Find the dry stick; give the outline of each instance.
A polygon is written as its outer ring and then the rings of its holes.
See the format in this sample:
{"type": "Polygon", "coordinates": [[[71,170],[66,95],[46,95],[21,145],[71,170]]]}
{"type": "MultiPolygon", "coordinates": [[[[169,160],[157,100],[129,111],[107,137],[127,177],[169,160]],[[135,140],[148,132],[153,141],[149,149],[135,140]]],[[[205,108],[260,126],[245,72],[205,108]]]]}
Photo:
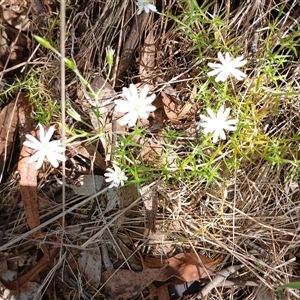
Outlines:
{"type": "MultiPolygon", "coordinates": [[[[247,279],[229,279],[219,283],[219,284],[216,285],[216,287],[223,287],[240,286],[259,286],[260,283],[261,285],[261,281],[259,279],[255,278],[251,278],[247,279]]],[[[212,281],[208,279],[201,279],[201,283],[205,283],[208,284],[212,281]]]]}
{"type": "Polygon", "coordinates": [[[4,74],[19,68],[23,66],[30,65],[44,65],[48,62],[39,62],[35,61],[31,62],[25,61],[27,62],[23,62],[13,66],[13,67],[8,68],[0,72],[0,76],[4,75],[4,74]]]}
{"type": "MultiPolygon", "coordinates": [[[[61,73],[60,71],[61,79],[61,112],[62,134],[62,146],[66,149],[66,131],[65,127],[66,121],[66,104],[65,97],[66,99],[65,90],[65,73],[66,75],[65,66],[65,43],[66,33],[65,35],[66,4],[65,0],[61,0],[60,3],[60,51],[61,55],[60,60],[61,73]]],[[[62,212],[65,213],[66,203],[66,176],[65,161],[62,161],[62,179],[63,183],[62,188],[62,212]]],[[[63,214],[62,221],[62,233],[60,255],[62,258],[62,253],[64,236],[65,232],[64,233],[65,225],[65,214],[63,214]]]]}
{"type": "Polygon", "coordinates": [[[216,274],[219,274],[209,283],[196,295],[191,299],[197,300],[201,300],[204,296],[208,295],[209,292],[215,288],[229,276],[237,271],[243,267],[243,265],[234,265],[236,266],[231,266],[227,268],[226,268],[216,274]]]}

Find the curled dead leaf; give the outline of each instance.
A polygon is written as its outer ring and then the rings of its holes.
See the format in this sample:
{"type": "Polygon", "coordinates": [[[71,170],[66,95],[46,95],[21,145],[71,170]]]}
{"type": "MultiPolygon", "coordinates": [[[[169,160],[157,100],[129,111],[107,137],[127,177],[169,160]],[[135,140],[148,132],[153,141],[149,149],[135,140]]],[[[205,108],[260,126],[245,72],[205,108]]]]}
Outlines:
{"type": "Polygon", "coordinates": [[[143,262],[144,268],[158,268],[166,265],[166,267],[160,275],[157,280],[160,281],[167,281],[171,277],[176,277],[181,280],[186,282],[191,281],[198,280],[212,274],[215,269],[217,264],[221,261],[221,256],[215,260],[213,260],[203,255],[194,253],[179,253],[173,257],[166,259],[154,258],[146,257],[143,262]],[[201,263],[198,261],[201,260],[201,263]]]}

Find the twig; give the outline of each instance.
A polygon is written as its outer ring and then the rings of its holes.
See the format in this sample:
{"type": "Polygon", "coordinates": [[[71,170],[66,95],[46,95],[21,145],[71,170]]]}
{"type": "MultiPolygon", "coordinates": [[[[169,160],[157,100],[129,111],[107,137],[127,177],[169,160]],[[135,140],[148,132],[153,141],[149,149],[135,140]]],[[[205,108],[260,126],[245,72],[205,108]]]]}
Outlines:
{"type": "Polygon", "coordinates": [[[209,283],[196,295],[191,299],[197,300],[199,300],[201,299],[208,294],[211,290],[215,288],[222,282],[224,282],[227,277],[234,273],[238,270],[244,266],[242,265],[234,265],[236,266],[231,266],[227,268],[226,268],[216,274],[219,274],[209,283]]]}

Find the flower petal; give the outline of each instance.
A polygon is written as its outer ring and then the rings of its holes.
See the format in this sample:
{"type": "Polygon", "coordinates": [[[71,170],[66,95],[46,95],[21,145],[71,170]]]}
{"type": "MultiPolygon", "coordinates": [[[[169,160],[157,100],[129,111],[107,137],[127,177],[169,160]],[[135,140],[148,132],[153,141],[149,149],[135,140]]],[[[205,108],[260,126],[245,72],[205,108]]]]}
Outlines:
{"type": "Polygon", "coordinates": [[[247,75],[239,70],[237,69],[233,69],[229,72],[238,80],[243,80],[246,76],[247,78],[247,75]]]}
{"type": "Polygon", "coordinates": [[[53,135],[55,130],[55,126],[50,126],[48,130],[44,139],[45,140],[41,140],[42,143],[44,144],[49,143],[50,140],[53,135]]]}
{"type": "Polygon", "coordinates": [[[38,151],[32,155],[28,161],[28,163],[32,163],[38,160],[40,156],[43,156],[44,159],[44,156],[41,151],[38,151]]]}
{"type": "Polygon", "coordinates": [[[238,128],[235,126],[225,125],[224,124],[223,129],[230,131],[234,131],[238,128]]]}
{"type": "Polygon", "coordinates": [[[215,69],[216,68],[223,68],[223,65],[218,63],[208,63],[208,66],[215,69]]]}
{"type": "Polygon", "coordinates": [[[128,125],[129,127],[133,127],[136,123],[138,119],[138,115],[134,114],[131,114],[130,121],[129,119],[128,125]]]}
{"type": "Polygon", "coordinates": [[[230,119],[232,120],[227,120],[226,123],[226,125],[235,125],[240,121],[237,119],[230,119]]]}
{"type": "MultiPolygon", "coordinates": [[[[34,136],[28,134],[27,133],[25,137],[31,141],[35,146],[36,147],[32,149],[37,149],[38,151],[37,147],[39,147],[40,149],[41,145],[40,141],[35,138],[34,136]]],[[[32,146],[27,146],[30,147],[32,146]]]]}
{"type": "Polygon", "coordinates": [[[144,105],[148,105],[152,103],[156,98],[156,94],[152,94],[151,96],[147,97],[144,101],[144,105]]]}
{"type": "Polygon", "coordinates": [[[137,99],[139,98],[138,93],[137,87],[133,84],[130,84],[129,88],[131,95],[132,98],[137,99]]]}
{"type": "Polygon", "coordinates": [[[218,131],[215,131],[213,135],[213,143],[216,143],[218,141],[219,135],[218,131]]]}
{"type": "Polygon", "coordinates": [[[49,157],[48,155],[47,159],[54,168],[57,168],[59,166],[59,162],[52,156],[49,157]]]}
{"type": "Polygon", "coordinates": [[[41,149],[41,145],[39,141],[39,144],[30,142],[31,141],[26,141],[22,144],[30,148],[35,150],[39,150],[41,149]]]}
{"type": "Polygon", "coordinates": [[[44,153],[40,153],[40,155],[38,159],[36,166],[35,164],[35,169],[37,169],[41,168],[41,167],[43,163],[45,158],[45,154],[44,153]]]}
{"type": "Polygon", "coordinates": [[[144,101],[146,98],[149,91],[149,87],[150,88],[148,84],[146,84],[142,90],[140,94],[140,100],[144,102],[144,101]]]}
{"type": "Polygon", "coordinates": [[[225,62],[222,64],[226,64],[227,62],[227,64],[231,63],[231,57],[229,53],[227,51],[225,54],[225,62]]]}
{"type": "Polygon", "coordinates": [[[125,113],[129,111],[130,110],[130,106],[128,101],[120,100],[115,100],[114,103],[116,104],[115,109],[118,112],[125,113]]]}
{"type": "Polygon", "coordinates": [[[66,151],[66,150],[65,148],[61,146],[51,145],[51,143],[49,143],[49,148],[50,148],[52,152],[57,153],[55,152],[62,153],[66,151]]]}
{"type": "Polygon", "coordinates": [[[229,71],[228,70],[224,70],[216,77],[215,81],[217,82],[222,81],[220,82],[225,82],[227,79],[229,75],[229,71]]]}
{"type": "Polygon", "coordinates": [[[41,143],[42,144],[43,144],[45,139],[45,131],[43,125],[42,126],[39,122],[38,127],[39,125],[39,139],[41,143]]]}
{"type": "Polygon", "coordinates": [[[223,66],[226,62],[226,61],[222,53],[220,52],[218,52],[217,55],[219,60],[221,61],[221,62],[223,66]]]}
{"type": "Polygon", "coordinates": [[[222,105],[219,110],[217,114],[217,119],[224,120],[226,120],[230,113],[230,109],[229,107],[225,109],[224,106],[225,105],[222,105]]]}
{"type": "MultiPolygon", "coordinates": [[[[215,120],[216,119],[216,115],[212,110],[211,108],[207,108],[207,112],[208,114],[211,118],[212,119],[215,120]]],[[[211,122],[212,120],[209,121],[211,122]]]]}
{"type": "Polygon", "coordinates": [[[214,70],[213,70],[207,73],[208,76],[214,76],[222,72],[223,72],[223,70],[219,68],[214,70]]]}
{"type": "Polygon", "coordinates": [[[148,8],[154,12],[158,11],[157,10],[156,6],[152,4],[148,4],[148,8]]]}
{"type": "Polygon", "coordinates": [[[127,125],[131,117],[130,113],[129,113],[125,115],[120,119],[119,118],[119,123],[122,127],[123,126],[127,125]]]}
{"type": "Polygon", "coordinates": [[[66,159],[65,155],[61,154],[62,153],[50,152],[52,153],[47,153],[46,155],[48,160],[51,162],[51,158],[54,158],[55,160],[62,161],[66,161],[66,159]]]}

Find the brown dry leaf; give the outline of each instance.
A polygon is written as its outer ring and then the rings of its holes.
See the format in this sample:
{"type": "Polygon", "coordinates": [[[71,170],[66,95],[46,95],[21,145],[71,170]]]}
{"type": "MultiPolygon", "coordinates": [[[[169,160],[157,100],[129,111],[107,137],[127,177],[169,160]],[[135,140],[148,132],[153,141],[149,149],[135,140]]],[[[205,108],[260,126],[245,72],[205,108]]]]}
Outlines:
{"type": "Polygon", "coordinates": [[[106,271],[102,273],[102,283],[108,281],[104,286],[102,290],[107,300],[129,299],[140,293],[154,281],[156,281],[162,271],[163,271],[164,267],[157,269],[145,269],[140,272],[136,272],[129,270],[122,269],[118,270],[112,270],[106,271]]]}
{"type": "MultiPolygon", "coordinates": [[[[33,164],[28,162],[31,156],[34,154],[35,150],[31,149],[24,145],[23,146],[21,152],[19,161],[18,165],[18,169],[20,176],[20,191],[22,199],[27,220],[28,226],[32,229],[40,224],[39,209],[37,195],[37,173],[38,173],[33,164]]],[[[36,136],[35,131],[31,131],[31,135],[36,136]]]]}
{"type": "Polygon", "coordinates": [[[73,185],[71,184],[70,186],[75,193],[75,194],[85,196],[89,196],[93,195],[98,192],[102,188],[104,181],[104,180],[103,176],[95,175],[81,175],[80,178],[79,185],[73,185]]]}
{"type": "Polygon", "coordinates": [[[29,40],[25,34],[16,29],[9,25],[1,24],[0,37],[1,48],[0,49],[0,61],[4,64],[8,62],[7,66],[10,67],[17,65],[25,61],[29,53],[28,48],[29,40]]]}
{"type": "Polygon", "coordinates": [[[39,287],[40,289],[40,284],[35,282],[28,282],[28,283],[18,290],[15,291],[11,291],[7,289],[4,290],[2,295],[0,296],[0,300],[16,300],[14,299],[23,300],[42,299],[40,292],[38,295],[39,287]]]}
{"type": "Polygon", "coordinates": [[[164,284],[158,288],[157,289],[157,294],[158,300],[169,300],[170,298],[168,287],[168,285],[166,284],[164,284]]]}
{"type": "MultiPolygon", "coordinates": [[[[151,138],[149,139],[143,143],[143,147],[139,155],[138,159],[142,159],[142,161],[152,162],[156,162],[159,161],[163,152],[162,144],[154,140],[151,138]]],[[[157,136],[157,139],[163,139],[159,136],[157,136]]]]}
{"type": "Polygon", "coordinates": [[[125,73],[128,69],[133,59],[135,51],[138,45],[141,38],[141,32],[144,32],[144,30],[148,21],[149,15],[151,14],[140,14],[135,18],[129,33],[126,39],[123,49],[121,53],[120,59],[116,76],[117,82],[121,82],[123,77],[125,73]]]}
{"type": "Polygon", "coordinates": [[[169,121],[175,124],[180,124],[179,118],[178,115],[178,106],[166,93],[162,91],[161,94],[162,97],[161,98],[166,116],[168,117],[169,121]]]}
{"type": "Polygon", "coordinates": [[[135,270],[136,271],[140,271],[142,270],[142,266],[140,257],[135,253],[134,253],[132,249],[129,248],[125,242],[123,242],[123,240],[117,236],[117,241],[118,247],[115,247],[115,250],[118,255],[120,255],[120,258],[123,254],[126,258],[126,259],[130,266],[130,268],[135,270]]]}
{"type": "Polygon", "coordinates": [[[94,145],[90,144],[85,144],[79,141],[76,141],[67,146],[69,147],[68,148],[71,153],[71,157],[72,157],[78,154],[91,161],[93,161],[93,164],[103,170],[106,170],[106,163],[104,158],[99,152],[94,145]]]}
{"type": "Polygon", "coordinates": [[[146,212],[146,217],[147,221],[146,226],[147,229],[155,233],[156,231],[156,217],[158,205],[158,196],[157,189],[156,187],[152,187],[150,191],[148,187],[143,187],[141,190],[141,195],[144,203],[144,207],[146,212]]]}
{"type": "Polygon", "coordinates": [[[197,111],[198,110],[194,100],[197,94],[197,87],[195,84],[194,86],[189,99],[184,105],[180,111],[178,115],[178,118],[181,119],[189,117],[195,115],[197,111]]]}
{"type": "Polygon", "coordinates": [[[39,272],[40,272],[51,263],[51,262],[59,252],[60,248],[53,248],[48,251],[49,256],[45,254],[43,256],[33,268],[25,274],[21,276],[21,277],[11,281],[3,280],[5,279],[0,278],[0,282],[8,289],[12,290],[16,290],[20,288],[26,284],[28,282],[37,276],[39,272]]]}
{"type": "Polygon", "coordinates": [[[97,289],[100,284],[101,277],[102,263],[101,253],[99,247],[96,242],[95,243],[91,245],[91,248],[81,252],[78,259],[78,269],[85,275],[87,280],[92,287],[96,289],[97,289]]]}
{"type": "Polygon", "coordinates": [[[163,91],[175,101],[175,103],[180,104],[181,102],[181,100],[178,94],[175,89],[163,79],[161,77],[157,77],[156,80],[157,84],[163,86],[163,91]]]}
{"type": "Polygon", "coordinates": [[[173,257],[166,259],[154,258],[146,257],[143,262],[144,268],[159,268],[167,264],[166,268],[164,270],[160,275],[157,280],[160,281],[167,281],[170,277],[174,276],[183,281],[192,281],[207,277],[209,273],[209,276],[215,270],[217,263],[220,263],[221,257],[214,260],[200,254],[192,253],[179,253],[173,257]],[[202,264],[205,266],[205,269],[202,268],[202,264]],[[200,259],[202,263],[201,265],[198,259],[200,259]]]}
{"type": "MultiPolygon", "coordinates": [[[[28,162],[30,158],[36,150],[31,149],[24,145],[23,146],[20,155],[18,166],[18,171],[20,175],[20,191],[28,226],[31,230],[40,224],[39,207],[37,193],[37,175],[38,173],[34,165],[28,162]]],[[[22,131],[29,132],[31,131],[31,135],[36,136],[36,131],[32,130],[33,128],[33,123],[30,117],[31,108],[27,97],[19,97],[18,101],[19,103],[20,134],[22,134],[22,131]]],[[[36,239],[43,239],[44,237],[42,230],[39,230],[33,233],[33,235],[36,239]]],[[[44,253],[48,253],[48,250],[44,244],[41,244],[41,247],[44,253]]],[[[22,135],[19,139],[22,140],[22,135]]]]}
{"type": "MultiPolygon", "coordinates": [[[[2,1],[1,0],[1,14],[2,20],[6,21],[8,24],[16,29],[24,31],[28,29],[29,29],[31,23],[30,20],[27,16],[28,15],[26,11],[29,8],[23,7],[20,6],[22,5],[17,5],[16,1],[13,1],[6,0],[2,1]],[[2,3],[5,2],[4,6],[2,3]]],[[[24,1],[20,2],[20,4],[26,2],[24,1]]]]}
{"type": "Polygon", "coordinates": [[[155,64],[155,54],[156,50],[155,43],[155,29],[153,26],[153,28],[149,33],[146,38],[140,54],[141,56],[139,68],[140,77],[142,81],[145,80],[150,79],[154,76],[153,75],[155,64]]]}
{"type": "Polygon", "coordinates": [[[14,139],[14,135],[18,121],[18,112],[15,106],[15,102],[11,102],[5,107],[4,107],[0,114],[0,181],[1,183],[3,173],[4,171],[5,164],[10,154],[13,144],[14,139]]]}
{"type": "Polygon", "coordinates": [[[19,125],[20,145],[21,143],[22,145],[25,140],[25,135],[33,130],[35,126],[34,122],[30,117],[32,112],[32,108],[29,101],[27,96],[21,93],[17,99],[18,106],[19,120],[19,125]]]}

